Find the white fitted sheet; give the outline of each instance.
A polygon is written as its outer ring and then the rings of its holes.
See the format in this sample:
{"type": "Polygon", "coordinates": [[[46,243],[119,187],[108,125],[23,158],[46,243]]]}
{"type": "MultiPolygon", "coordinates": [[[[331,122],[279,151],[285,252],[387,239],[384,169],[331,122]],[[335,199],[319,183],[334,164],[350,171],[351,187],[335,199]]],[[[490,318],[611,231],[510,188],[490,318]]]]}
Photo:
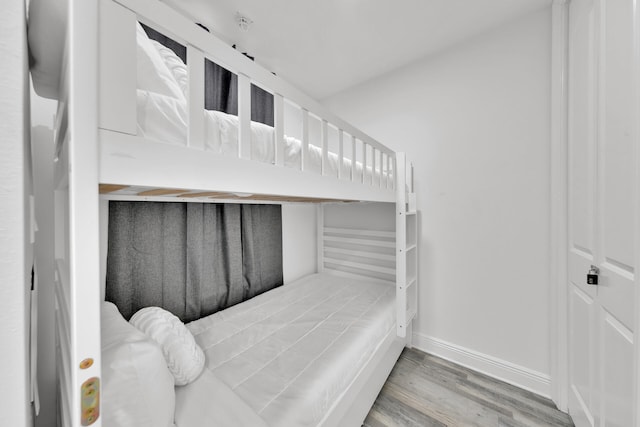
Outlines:
{"type": "MultiPolygon", "coordinates": [[[[185,100],[170,97],[156,93],[137,89],[138,134],[143,137],[177,145],[186,145],[188,116],[185,100]]],[[[238,135],[238,117],[217,111],[204,110],[205,120],[205,149],[224,155],[237,157],[238,135]]],[[[269,163],[275,163],[274,142],[274,128],[257,122],[251,122],[252,159],[258,161],[269,163]]],[[[285,166],[299,169],[301,160],[301,142],[296,138],[285,136],[285,166]]],[[[320,174],[321,168],[322,149],[310,143],[309,150],[309,170],[320,174]]],[[[326,175],[337,176],[339,160],[337,154],[329,152],[326,175]]],[[[362,166],[361,162],[356,162],[355,181],[362,179],[362,166]]],[[[351,160],[343,157],[343,169],[345,173],[351,169],[351,160]]],[[[371,167],[367,166],[367,177],[371,176],[371,167]]]]}
{"type": "Polygon", "coordinates": [[[395,325],[395,288],[390,284],[373,280],[356,280],[323,273],[307,276],[289,285],[277,288],[245,302],[187,325],[206,354],[206,368],[218,378],[270,426],[315,426],[324,418],[395,325]]]}

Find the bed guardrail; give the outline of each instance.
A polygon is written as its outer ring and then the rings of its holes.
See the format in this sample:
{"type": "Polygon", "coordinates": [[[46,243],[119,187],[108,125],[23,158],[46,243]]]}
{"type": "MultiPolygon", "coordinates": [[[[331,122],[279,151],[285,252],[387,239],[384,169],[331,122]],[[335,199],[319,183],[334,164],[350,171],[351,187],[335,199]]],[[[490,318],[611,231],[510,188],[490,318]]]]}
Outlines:
{"type": "Polygon", "coordinates": [[[310,148],[310,120],[319,120],[320,132],[319,141],[313,141],[321,150],[321,175],[327,175],[330,133],[338,161],[337,179],[356,182],[385,191],[394,191],[397,182],[395,152],[332,114],[322,105],[254,62],[158,0],[100,0],[100,128],[115,132],[136,135],[136,73],[131,71],[136,69],[136,22],[141,21],[186,46],[187,55],[188,85],[187,107],[188,115],[187,147],[200,150],[205,150],[204,95],[204,70],[205,58],[238,75],[238,133],[237,158],[251,160],[251,85],[258,86],[274,96],[274,166],[281,167],[285,165],[285,142],[286,108],[293,106],[299,110],[301,134],[301,171],[309,170],[310,148]],[[363,170],[371,173],[356,173],[356,158],[363,170]]]}
{"type": "Polygon", "coordinates": [[[320,247],[321,248],[319,269],[351,277],[362,278],[372,278],[395,283],[395,246],[396,234],[392,231],[377,231],[349,228],[323,227],[322,228],[320,247]]]}

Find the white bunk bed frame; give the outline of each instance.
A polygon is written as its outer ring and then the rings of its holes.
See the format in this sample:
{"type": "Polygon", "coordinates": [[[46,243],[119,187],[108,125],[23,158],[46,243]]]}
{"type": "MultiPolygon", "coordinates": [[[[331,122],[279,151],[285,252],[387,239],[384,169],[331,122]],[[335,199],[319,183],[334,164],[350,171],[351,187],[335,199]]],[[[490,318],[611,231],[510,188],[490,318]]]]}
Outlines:
{"type": "Polygon", "coordinates": [[[99,192],[106,198],[133,198],[137,200],[195,200],[206,202],[233,199],[235,193],[253,194],[240,201],[302,202],[353,201],[387,202],[396,204],[396,232],[390,233],[324,227],[321,203],[318,209],[318,271],[332,270],[338,274],[379,277],[385,275],[396,284],[397,330],[390,333],[320,425],[325,426],[360,426],[403,348],[410,344],[411,322],[417,311],[417,219],[411,166],[402,153],[396,153],[328,112],[324,107],[204,31],[158,0],[80,0],[68,2],[67,20],[60,77],[55,139],[56,237],[56,332],[59,397],[59,425],[73,427],[89,425],[101,426],[99,384],[101,376],[100,311],[100,279],[99,192]],[[136,23],[139,19],[187,46],[189,82],[188,101],[188,142],[184,147],[146,140],[137,135],[136,102],[136,23]],[[239,137],[237,158],[228,158],[204,150],[204,62],[205,56],[238,75],[239,96],[239,137]],[[252,83],[274,93],[276,159],[273,165],[250,160],[250,87],[252,83]],[[300,170],[284,167],[284,125],[283,104],[287,100],[302,107],[302,158],[300,170]],[[330,124],[338,129],[340,165],[347,145],[354,160],[357,140],[361,143],[363,168],[374,171],[357,181],[353,162],[350,170],[339,168],[338,177],[325,176],[328,153],[327,129],[330,124]],[[322,174],[308,172],[309,145],[308,124],[309,113],[322,120],[322,174]],[[328,240],[359,244],[365,250],[339,249],[356,257],[356,261],[339,261],[326,250],[328,240]],[[382,245],[394,249],[395,256],[365,249],[382,245]],[[377,259],[395,260],[395,267],[371,267],[377,259]],[[132,190],[127,196],[108,195],[123,188],[132,190]],[[368,258],[374,262],[358,262],[368,258]]]}

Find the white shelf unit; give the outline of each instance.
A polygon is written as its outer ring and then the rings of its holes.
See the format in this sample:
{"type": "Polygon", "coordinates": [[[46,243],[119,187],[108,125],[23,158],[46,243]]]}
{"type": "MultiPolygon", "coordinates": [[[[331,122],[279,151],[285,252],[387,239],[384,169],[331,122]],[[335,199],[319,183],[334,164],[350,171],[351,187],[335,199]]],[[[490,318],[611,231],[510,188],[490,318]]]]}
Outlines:
{"type": "Polygon", "coordinates": [[[398,170],[397,168],[398,185],[396,205],[396,286],[397,336],[406,337],[412,321],[417,314],[418,280],[418,217],[415,205],[416,197],[413,187],[413,169],[411,165],[407,166],[405,153],[397,153],[398,170]]]}

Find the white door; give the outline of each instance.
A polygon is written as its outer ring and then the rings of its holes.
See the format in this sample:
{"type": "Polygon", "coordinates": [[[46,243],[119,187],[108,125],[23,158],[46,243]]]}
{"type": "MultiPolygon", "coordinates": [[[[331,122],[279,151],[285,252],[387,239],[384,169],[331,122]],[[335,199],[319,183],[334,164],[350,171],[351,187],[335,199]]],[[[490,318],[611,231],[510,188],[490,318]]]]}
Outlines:
{"type": "Polygon", "coordinates": [[[636,179],[633,82],[634,0],[571,0],[569,16],[569,136],[569,380],[569,410],[577,426],[632,426],[634,421],[634,356],[635,256],[634,252],[636,179]],[[600,269],[598,286],[587,284],[587,274],[592,265],[600,269]]]}

